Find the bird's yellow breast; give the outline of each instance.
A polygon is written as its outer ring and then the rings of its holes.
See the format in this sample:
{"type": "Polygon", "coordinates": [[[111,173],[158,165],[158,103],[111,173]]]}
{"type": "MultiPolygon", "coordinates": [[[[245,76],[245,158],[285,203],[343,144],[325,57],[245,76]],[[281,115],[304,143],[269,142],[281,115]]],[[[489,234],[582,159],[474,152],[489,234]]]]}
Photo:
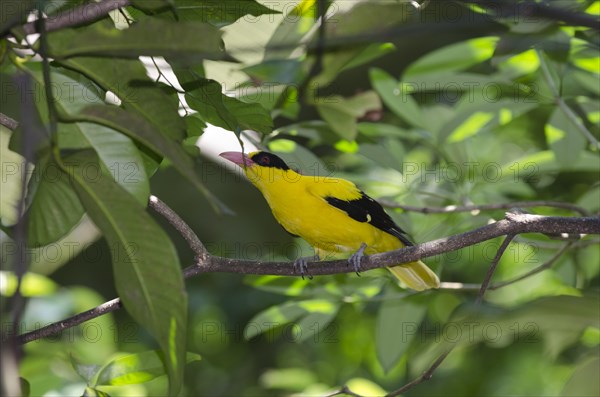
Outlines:
{"type": "Polygon", "coordinates": [[[343,179],[308,176],[301,175],[291,170],[284,171],[275,169],[261,168],[253,172],[251,168],[245,171],[250,180],[261,192],[267,201],[277,221],[289,232],[301,237],[314,247],[326,252],[354,252],[359,249],[362,243],[367,243],[367,254],[387,251],[403,247],[399,239],[375,227],[369,223],[356,221],[345,212],[329,204],[325,198],[332,197],[342,200],[353,200],[361,197],[361,192],[352,182],[343,179]]]}

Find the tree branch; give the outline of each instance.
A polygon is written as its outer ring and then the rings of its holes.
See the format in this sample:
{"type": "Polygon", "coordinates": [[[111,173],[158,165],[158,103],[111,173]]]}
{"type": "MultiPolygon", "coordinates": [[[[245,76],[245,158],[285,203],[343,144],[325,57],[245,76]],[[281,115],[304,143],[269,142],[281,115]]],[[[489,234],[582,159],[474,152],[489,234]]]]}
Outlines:
{"type": "Polygon", "coordinates": [[[483,297],[488,287],[499,261],[511,242],[514,238],[516,234],[508,234],[499,248],[487,272],[475,302],[476,304],[480,304],[483,300],[483,297]]]}
{"type": "MultiPolygon", "coordinates": [[[[363,271],[402,263],[406,263],[456,250],[501,236],[532,232],[552,234],[564,233],[575,234],[600,234],[600,217],[552,217],[524,214],[515,214],[507,213],[505,219],[465,233],[443,238],[397,250],[365,257],[362,263],[363,271]]],[[[201,258],[197,263],[182,270],[186,279],[202,273],[228,273],[296,276],[292,262],[266,262],[218,257],[208,254],[203,246],[194,244],[193,250],[197,258],[201,258]]],[[[117,298],[88,311],[28,333],[19,336],[19,342],[24,343],[57,333],[80,324],[90,319],[120,308],[120,302],[117,298]]],[[[310,262],[312,276],[354,272],[348,267],[346,259],[322,262],[310,262]]],[[[178,221],[173,217],[174,211],[170,210],[158,212],[167,218],[171,224],[179,224],[176,228],[182,228],[183,221],[177,215],[178,221]]],[[[187,224],[184,228],[193,233],[187,224]]],[[[155,204],[150,205],[155,208],[155,204]]]]}
{"type": "Polygon", "coordinates": [[[466,205],[462,206],[450,205],[443,207],[423,207],[404,205],[388,200],[378,200],[379,203],[385,207],[395,209],[401,209],[405,211],[416,212],[427,214],[441,214],[461,212],[486,211],[490,210],[509,209],[535,207],[551,207],[564,209],[579,213],[583,216],[588,216],[591,214],[585,209],[572,203],[540,200],[534,201],[519,201],[508,203],[489,204],[477,205],[466,205]]]}
{"type": "Polygon", "coordinates": [[[15,120],[8,116],[2,113],[0,113],[0,125],[1,125],[11,130],[15,130],[17,128],[19,123],[15,120]]]}
{"type": "Polygon", "coordinates": [[[385,397],[394,397],[398,396],[421,383],[427,381],[431,379],[435,370],[439,367],[449,354],[451,353],[452,349],[450,349],[443,353],[435,360],[431,366],[427,369],[418,377],[406,384],[402,386],[402,387],[387,394],[385,397]]]}
{"type": "MultiPolygon", "coordinates": [[[[50,32],[62,29],[81,25],[98,20],[106,16],[110,11],[130,5],[131,0],[105,0],[98,2],[90,2],[74,8],[63,13],[46,19],[46,32],[50,32]]],[[[24,25],[23,28],[26,34],[39,33],[35,20],[24,25]]]]}

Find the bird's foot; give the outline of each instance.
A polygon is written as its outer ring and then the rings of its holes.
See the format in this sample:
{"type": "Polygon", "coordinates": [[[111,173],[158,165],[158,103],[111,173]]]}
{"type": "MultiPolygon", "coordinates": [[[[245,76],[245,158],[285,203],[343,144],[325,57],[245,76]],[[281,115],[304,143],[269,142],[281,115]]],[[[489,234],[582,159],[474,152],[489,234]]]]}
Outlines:
{"type": "Polygon", "coordinates": [[[361,262],[364,256],[364,252],[367,246],[366,243],[362,243],[359,249],[353,254],[352,254],[348,260],[348,264],[353,266],[353,268],[357,275],[360,276],[361,264],[361,262]]]}
{"type": "Polygon", "coordinates": [[[315,256],[301,257],[299,258],[294,261],[293,265],[294,271],[300,273],[300,274],[303,280],[305,276],[306,275],[308,279],[312,279],[314,277],[308,273],[308,262],[315,261],[319,261],[320,259],[319,255],[313,255],[315,256]]]}

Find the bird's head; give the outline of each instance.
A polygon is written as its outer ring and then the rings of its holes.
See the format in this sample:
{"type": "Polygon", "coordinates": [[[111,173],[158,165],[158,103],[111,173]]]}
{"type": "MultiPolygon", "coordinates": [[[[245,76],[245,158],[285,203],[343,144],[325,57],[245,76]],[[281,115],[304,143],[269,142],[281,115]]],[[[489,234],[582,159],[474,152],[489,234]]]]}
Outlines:
{"type": "Polygon", "coordinates": [[[257,151],[247,154],[240,152],[224,152],[218,155],[234,163],[242,168],[244,172],[251,182],[258,186],[271,182],[276,182],[282,179],[286,179],[290,173],[297,175],[281,158],[271,153],[263,151],[257,151]]]}

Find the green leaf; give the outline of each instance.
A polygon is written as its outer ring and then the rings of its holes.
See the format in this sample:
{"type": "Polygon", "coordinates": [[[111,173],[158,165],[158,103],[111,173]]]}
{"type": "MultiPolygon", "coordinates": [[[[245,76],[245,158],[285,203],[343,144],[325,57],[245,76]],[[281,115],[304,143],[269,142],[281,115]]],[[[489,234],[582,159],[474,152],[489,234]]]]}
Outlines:
{"type": "Polygon", "coordinates": [[[410,81],[414,77],[427,74],[432,75],[440,73],[447,73],[451,71],[460,71],[491,58],[495,49],[498,37],[481,37],[449,45],[427,54],[419,59],[408,67],[403,74],[402,81],[410,81]]]}
{"type": "Polygon", "coordinates": [[[95,375],[101,367],[100,365],[91,364],[84,364],[78,361],[73,355],[74,354],[69,354],[70,361],[73,368],[82,379],[85,380],[88,385],[90,384],[95,375]]]}
{"type": "Polygon", "coordinates": [[[386,372],[395,366],[417,334],[421,322],[426,312],[426,306],[416,304],[406,299],[398,300],[390,299],[384,301],[381,306],[378,313],[376,327],[376,350],[379,361],[386,372]]]}
{"type": "MultiPolygon", "coordinates": [[[[30,272],[28,272],[21,278],[20,291],[24,297],[29,297],[49,295],[55,292],[58,288],[58,284],[46,277],[42,275],[30,272]]],[[[17,285],[17,277],[13,272],[5,271],[0,271],[0,295],[8,297],[13,296],[16,291],[17,285]]]]}
{"type": "MultiPolygon", "coordinates": [[[[120,386],[141,383],[149,381],[159,376],[166,375],[163,355],[158,351],[152,350],[135,354],[127,355],[114,359],[105,365],[98,371],[94,380],[91,384],[94,386],[120,386]]],[[[191,362],[201,360],[200,355],[187,351],[185,361],[186,364],[191,362]]]]}
{"type": "Polygon", "coordinates": [[[557,161],[563,165],[568,165],[572,164],[578,160],[582,151],[586,146],[586,139],[579,133],[578,128],[573,121],[566,116],[562,109],[556,106],[549,120],[545,126],[546,141],[555,154],[557,161]]]}
{"type": "Polygon", "coordinates": [[[84,214],[84,210],[77,195],[70,184],[70,176],[64,173],[56,162],[46,157],[39,161],[30,181],[30,187],[35,186],[29,193],[31,203],[28,209],[29,220],[27,244],[31,247],[39,247],[55,242],[67,234],[79,221],[84,214]]]}
{"type": "Polygon", "coordinates": [[[105,90],[113,92],[121,101],[124,109],[137,112],[155,125],[162,134],[177,140],[181,140],[186,136],[185,123],[178,113],[179,101],[173,89],[154,82],[147,77],[144,65],[138,60],[93,58],[87,57],[78,57],[61,61],[61,64],[86,76],[105,90]]]}
{"type": "Polygon", "coordinates": [[[373,87],[381,97],[386,106],[410,125],[425,128],[426,123],[424,121],[419,106],[410,93],[408,85],[400,83],[386,72],[377,68],[373,68],[369,70],[370,81],[373,87]]]}
{"type": "Polygon", "coordinates": [[[224,59],[226,54],[223,49],[221,38],[221,31],[212,25],[199,22],[181,21],[169,21],[153,18],[149,18],[134,23],[129,29],[117,30],[112,23],[97,22],[84,28],[72,29],[64,29],[48,34],[49,55],[57,59],[64,59],[77,56],[97,56],[131,58],[136,59],[140,56],[165,56],[197,62],[203,59],[224,59]]]}
{"type": "Polygon", "coordinates": [[[147,203],[150,192],[150,187],[148,178],[142,157],[138,149],[130,138],[112,129],[93,123],[77,123],[80,133],[89,144],[97,153],[103,165],[110,173],[115,181],[135,197],[143,206],[147,203]]]}
{"type": "Polygon", "coordinates": [[[308,300],[286,302],[280,305],[273,306],[257,314],[249,321],[244,330],[244,338],[248,340],[260,334],[300,319],[299,323],[293,325],[297,327],[294,341],[299,342],[312,336],[311,331],[311,327],[325,327],[332,320],[339,309],[339,304],[325,299],[312,299],[308,300]]]}
{"type": "Polygon", "coordinates": [[[316,108],[322,118],[327,122],[331,129],[341,137],[349,141],[354,140],[358,133],[357,124],[357,119],[363,116],[370,111],[376,111],[380,110],[382,105],[377,95],[372,91],[367,91],[350,98],[346,98],[339,96],[334,96],[326,98],[316,98],[316,108]]]}
{"type": "Polygon", "coordinates": [[[273,122],[270,115],[260,104],[254,103],[246,103],[234,98],[229,97],[223,94],[221,85],[214,80],[202,79],[190,86],[190,90],[186,90],[186,101],[191,108],[199,112],[199,115],[205,122],[213,124],[237,133],[247,129],[256,131],[264,134],[268,134],[272,132],[273,122]]]}
{"type": "Polygon", "coordinates": [[[597,381],[598,373],[600,373],[600,358],[598,356],[585,359],[576,367],[574,372],[562,391],[561,395],[566,397],[571,396],[596,396],[600,395],[600,382],[597,381]]]}
{"type": "Polygon", "coordinates": [[[84,120],[104,125],[110,128],[120,131],[143,144],[156,153],[167,158],[180,173],[193,183],[195,187],[205,195],[216,209],[225,212],[230,212],[230,210],[222,204],[207,190],[194,170],[194,164],[191,158],[182,146],[161,134],[155,127],[144,118],[134,113],[128,112],[118,107],[105,105],[107,106],[91,106],[85,109],[80,113],[79,117],[84,120]]]}
{"type": "Polygon", "coordinates": [[[75,165],[69,168],[76,189],[88,214],[102,231],[111,251],[116,288],[126,309],[136,321],[146,328],[159,344],[166,358],[170,384],[170,395],[178,394],[182,381],[185,350],[187,315],[187,298],[178,257],[173,244],[166,234],[146,212],[144,207],[109,177],[100,173],[90,177],[86,170],[92,167],[98,168],[99,164],[87,153],[82,152],[68,159],[70,164],[75,165]]]}

